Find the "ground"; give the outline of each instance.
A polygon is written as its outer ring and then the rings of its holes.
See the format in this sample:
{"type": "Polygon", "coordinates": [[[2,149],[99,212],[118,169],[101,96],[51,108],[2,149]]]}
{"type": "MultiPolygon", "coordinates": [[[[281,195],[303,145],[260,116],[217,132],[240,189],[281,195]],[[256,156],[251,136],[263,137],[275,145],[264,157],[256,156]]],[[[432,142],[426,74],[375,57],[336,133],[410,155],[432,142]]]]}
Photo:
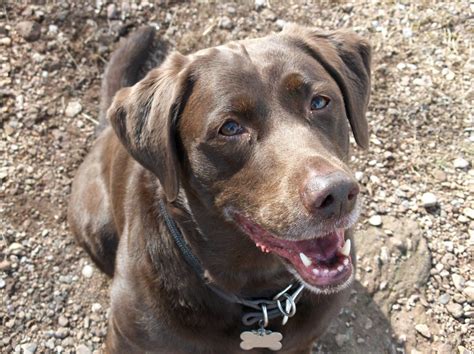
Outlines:
{"type": "Polygon", "coordinates": [[[373,86],[368,115],[371,130],[370,149],[364,152],[354,147],[353,168],[362,187],[365,203],[356,238],[359,262],[358,277],[350,301],[323,339],[315,345],[315,352],[437,352],[464,353],[473,349],[473,305],[474,289],[472,251],[474,244],[473,141],[472,79],[474,71],[472,55],[473,7],[467,0],[452,2],[337,2],[262,1],[219,4],[167,2],[114,5],[98,1],[90,5],[51,1],[39,6],[4,3],[0,5],[0,256],[0,352],[67,352],[88,353],[100,350],[106,333],[109,280],[93,267],[90,260],[74,241],[65,219],[71,182],[75,172],[91,145],[98,112],[99,89],[104,66],[120,38],[143,23],[158,27],[160,35],[183,53],[237,39],[261,36],[281,29],[287,21],[326,29],[351,28],[370,40],[373,48],[373,86]]]}

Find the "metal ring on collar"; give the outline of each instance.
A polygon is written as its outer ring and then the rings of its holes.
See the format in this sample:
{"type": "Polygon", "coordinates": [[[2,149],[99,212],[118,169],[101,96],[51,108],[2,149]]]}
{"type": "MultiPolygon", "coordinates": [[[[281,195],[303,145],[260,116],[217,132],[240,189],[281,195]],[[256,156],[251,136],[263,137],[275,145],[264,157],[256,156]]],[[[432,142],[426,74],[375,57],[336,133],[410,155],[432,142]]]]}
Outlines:
{"type": "Polygon", "coordinates": [[[296,305],[293,298],[287,294],[285,293],[282,295],[287,298],[286,302],[289,303],[290,303],[291,307],[290,311],[288,312],[284,309],[283,308],[280,300],[276,300],[279,311],[283,314],[283,316],[291,317],[295,315],[296,311],[296,305]]]}
{"type": "Polygon", "coordinates": [[[265,329],[268,325],[269,321],[267,308],[266,304],[261,304],[261,306],[263,318],[264,319],[260,320],[264,322],[262,324],[265,329]]]}

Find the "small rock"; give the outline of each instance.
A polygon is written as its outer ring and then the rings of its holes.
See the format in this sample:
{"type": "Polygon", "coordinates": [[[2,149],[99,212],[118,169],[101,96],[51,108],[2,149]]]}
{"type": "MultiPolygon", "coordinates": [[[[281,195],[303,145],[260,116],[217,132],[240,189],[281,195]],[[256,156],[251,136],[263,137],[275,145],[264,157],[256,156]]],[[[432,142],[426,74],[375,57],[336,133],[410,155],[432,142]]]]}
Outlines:
{"type": "Polygon", "coordinates": [[[450,298],[450,295],[446,293],[442,295],[438,298],[439,303],[443,304],[441,305],[445,305],[449,302],[450,298]]]}
{"type": "Polygon", "coordinates": [[[453,274],[452,277],[452,279],[453,283],[457,290],[462,291],[463,291],[465,284],[465,279],[461,276],[457,274],[453,274]]]}
{"type": "Polygon", "coordinates": [[[468,169],[470,165],[470,163],[466,160],[462,158],[456,158],[453,162],[454,167],[458,169],[468,169]]]}
{"type": "Polygon", "coordinates": [[[54,336],[57,338],[62,339],[66,338],[69,334],[69,330],[66,328],[60,327],[54,334],[54,336]]]}
{"type": "Polygon", "coordinates": [[[117,8],[115,4],[112,3],[107,6],[107,18],[110,19],[117,19],[118,17],[118,15],[117,8]]]}
{"type": "Polygon", "coordinates": [[[99,311],[103,308],[102,307],[99,303],[93,303],[91,309],[93,313],[94,311],[94,313],[99,311]]]}
{"type": "Polygon", "coordinates": [[[37,344],[32,342],[30,343],[26,343],[21,345],[21,349],[24,351],[21,353],[26,354],[30,354],[35,353],[37,348],[37,344]]]}
{"type": "Polygon", "coordinates": [[[79,114],[82,110],[82,106],[79,102],[75,101],[71,101],[73,102],[69,102],[66,108],[66,109],[65,113],[67,117],[74,117],[79,114]]]}
{"type": "Polygon", "coordinates": [[[35,41],[39,39],[41,34],[41,28],[39,24],[37,22],[33,21],[22,21],[17,24],[16,29],[16,30],[21,37],[22,37],[27,41],[31,42],[35,41]]]}
{"type": "Polygon", "coordinates": [[[335,336],[335,340],[338,346],[341,347],[347,342],[349,338],[348,337],[346,334],[338,334],[335,336]]]}
{"type": "Polygon", "coordinates": [[[463,292],[472,303],[474,300],[474,287],[466,287],[463,291],[463,292]]]}
{"type": "Polygon", "coordinates": [[[451,314],[454,318],[459,318],[463,316],[463,307],[459,304],[454,303],[450,303],[450,304],[446,306],[446,308],[451,314]]]}
{"type": "Polygon", "coordinates": [[[358,182],[362,181],[363,177],[364,177],[364,173],[360,171],[356,171],[355,173],[355,177],[358,182]]]}
{"type": "Polygon", "coordinates": [[[76,347],[76,354],[90,354],[92,353],[90,349],[85,345],[83,344],[81,344],[76,347]]]}
{"type": "Polygon", "coordinates": [[[226,16],[222,16],[219,22],[219,26],[220,28],[229,30],[233,28],[234,26],[234,25],[230,18],[226,16]]]}
{"type": "Polygon", "coordinates": [[[372,215],[374,216],[370,217],[368,221],[370,225],[375,226],[381,226],[382,224],[382,219],[380,215],[372,215]]]}
{"type": "Polygon", "coordinates": [[[93,267],[89,265],[85,265],[82,270],[82,275],[87,278],[91,278],[93,274],[93,267]]]}
{"type": "Polygon", "coordinates": [[[16,254],[18,254],[23,248],[23,246],[19,243],[15,242],[11,244],[10,244],[8,248],[9,253],[16,254]]]}
{"type": "Polygon", "coordinates": [[[275,23],[277,27],[281,30],[286,26],[287,22],[285,20],[279,19],[275,22],[275,23]]]}
{"type": "Polygon", "coordinates": [[[422,203],[423,207],[427,208],[431,208],[436,206],[438,202],[437,199],[437,198],[433,193],[427,192],[422,195],[422,203]]]}
{"type": "Polygon", "coordinates": [[[431,333],[427,325],[423,324],[417,324],[415,327],[416,331],[420,333],[423,336],[429,339],[430,337],[431,339],[431,333]]]}
{"type": "Polygon", "coordinates": [[[58,322],[59,326],[64,327],[66,327],[67,326],[69,322],[67,318],[63,316],[60,316],[58,320],[58,322]]]}
{"type": "Polygon", "coordinates": [[[265,7],[266,5],[266,0],[255,0],[255,9],[258,10],[259,10],[265,7]]]}
{"type": "Polygon", "coordinates": [[[463,214],[469,218],[473,220],[474,220],[474,209],[470,208],[466,208],[463,210],[463,214]]]}
{"type": "Polygon", "coordinates": [[[0,41],[0,45],[9,46],[11,45],[11,39],[7,37],[3,37],[5,38],[1,38],[0,41]]]}

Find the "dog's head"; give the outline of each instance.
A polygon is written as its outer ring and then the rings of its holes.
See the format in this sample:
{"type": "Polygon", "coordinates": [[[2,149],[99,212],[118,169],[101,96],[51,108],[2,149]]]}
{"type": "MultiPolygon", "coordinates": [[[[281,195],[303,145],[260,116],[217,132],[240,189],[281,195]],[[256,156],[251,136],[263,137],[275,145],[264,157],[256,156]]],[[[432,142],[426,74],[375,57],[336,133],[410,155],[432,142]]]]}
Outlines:
{"type": "Polygon", "coordinates": [[[132,156],[158,177],[168,202],[175,200],[180,190],[200,202],[201,207],[230,227],[240,230],[243,244],[256,244],[267,257],[275,257],[313,289],[328,292],[338,290],[350,281],[353,273],[349,246],[344,239],[344,230],[352,226],[358,216],[358,186],[346,164],[349,152],[349,125],[358,144],[365,148],[368,144],[368,130],[365,116],[370,90],[370,48],[367,42],[353,33],[341,31],[323,32],[292,25],[279,34],[208,49],[186,56],[176,53],[170,55],[164,63],[131,88],[124,88],[118,92],[107,114],[119,138],[132,156]]]}

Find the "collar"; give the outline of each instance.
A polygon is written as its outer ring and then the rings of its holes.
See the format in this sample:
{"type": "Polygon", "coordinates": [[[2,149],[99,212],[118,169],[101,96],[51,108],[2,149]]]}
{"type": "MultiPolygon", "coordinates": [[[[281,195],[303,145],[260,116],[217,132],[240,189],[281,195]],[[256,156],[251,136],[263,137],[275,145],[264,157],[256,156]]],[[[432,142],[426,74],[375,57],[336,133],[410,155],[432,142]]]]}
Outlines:
{"type": "Polygon", "coordinates": [[[192,251],[188,245],[177,225],[167,211],[164,201],[160,198],[159,203],[160,212],[168,229],[185,260],[205,285],[221,298],[228,302],[242,305],[245,308],[242,316],[242,323],[247,326],[257,323],[261,326],[266,327],[271,319],[282,317],[283,319],[282,324],[285,325],[289,318],[295,315],[296,311],[296,305],[305,286],[296,282],[291,284],[271,298],[244,298],[240,296],[226,291],[209,282],[205,275],[204,269],[200,261],[192,251]]]}

